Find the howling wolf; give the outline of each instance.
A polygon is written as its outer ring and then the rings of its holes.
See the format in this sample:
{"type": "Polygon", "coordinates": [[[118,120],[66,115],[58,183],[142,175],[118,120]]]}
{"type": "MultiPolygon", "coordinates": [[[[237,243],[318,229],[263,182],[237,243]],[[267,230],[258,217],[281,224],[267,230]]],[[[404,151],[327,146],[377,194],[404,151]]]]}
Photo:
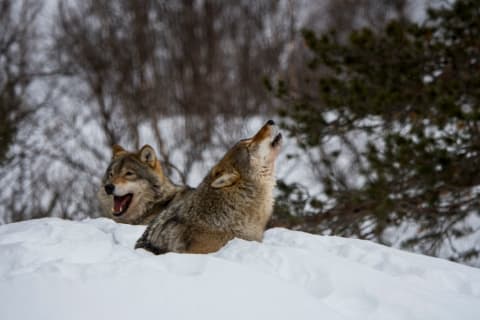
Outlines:
{"type": "Polygon", "coordinates": [[[262,241],[263,233],[273,208],[273,189],[275,185],[274,168],[275,160],[280,150],[282,137],[272,120],[269,120],[252,138],[241,140],[225,154],[218,164],[214,166],[201,183],[196,190],[191,189],[183,193],[181,197],[166,208],[150,223],[142,236],[137,242],[135,247],[146,249],[156,254],[171,252],[206,253],[216,251],[234,237],[250,240],[262,241]]]}

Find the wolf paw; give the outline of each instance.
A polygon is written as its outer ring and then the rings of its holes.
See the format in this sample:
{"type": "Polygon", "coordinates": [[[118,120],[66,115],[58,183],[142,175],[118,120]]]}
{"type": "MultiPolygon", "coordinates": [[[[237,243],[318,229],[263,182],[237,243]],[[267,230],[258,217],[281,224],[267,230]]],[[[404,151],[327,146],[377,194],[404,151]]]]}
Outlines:
{"type": "Polygon", "coordinates": [[[156,247],[147,241],[143,240],[144,239],[140,239],[136,242],[135,247],[135,249],[143,249],[151,252],[156,255],[167,253],[168,251],[164,249],[156,247]]]}

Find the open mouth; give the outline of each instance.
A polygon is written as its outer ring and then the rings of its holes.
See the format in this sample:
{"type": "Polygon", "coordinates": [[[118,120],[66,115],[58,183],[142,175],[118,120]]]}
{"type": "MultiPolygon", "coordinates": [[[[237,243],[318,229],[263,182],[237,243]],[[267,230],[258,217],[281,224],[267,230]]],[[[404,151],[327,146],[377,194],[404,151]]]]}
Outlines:
{"type": "Polygon", "coordinates": [[[282,137],[281,133],[278,133],[273,139],[271,143],[271,146],[274,147],[278,146],[280,143],[282,139],[282,137]]]}
{"type": "Polygon", "coordinates": [[[127,194],[123,196],[114,196],[113,203],[112,214],[115,216],[119,216],[126,212],[128,209],[130,204],[133,197],[133,194],[127,194]]]}

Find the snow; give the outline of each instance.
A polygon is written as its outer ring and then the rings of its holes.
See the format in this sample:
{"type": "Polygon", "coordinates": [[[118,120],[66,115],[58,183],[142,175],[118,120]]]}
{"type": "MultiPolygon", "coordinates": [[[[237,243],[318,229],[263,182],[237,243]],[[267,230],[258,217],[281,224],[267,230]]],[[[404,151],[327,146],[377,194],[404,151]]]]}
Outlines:
{"type": "Polygon", "coordinates": [[[133,250],[134,243],[146,227],[118,224],[106,218],[85,220],[77,222],[51,218],[45,218],[0,226],[0,320],[19,319],[138,319],[145,317],[160,319],[346,319],[480,319],[480,270],[443,260],[397,250],[366,241],[315,235],[282,229],[267,230],[263,244],[234,239],[218,252],[206,255],[174,254],[155,256],[143,250],[133,250]]]}

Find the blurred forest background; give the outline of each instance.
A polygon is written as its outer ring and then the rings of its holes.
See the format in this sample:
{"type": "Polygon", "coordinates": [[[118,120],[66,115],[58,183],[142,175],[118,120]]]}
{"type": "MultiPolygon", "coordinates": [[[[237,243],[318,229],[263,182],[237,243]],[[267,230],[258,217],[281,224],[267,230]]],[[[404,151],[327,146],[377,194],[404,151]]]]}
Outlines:
{"type": "Polygon", "coordinates": [[[480,267],[480,213],[479,209],[480,163],[480,2],[473,0],[444,1],[396,0],[242,0],[236,1],[202,0],[169,1],[97,0],[0,0],[0,220],[0,224],[48,216],[76,219],[100,216],[95,194],[110,157],[110,146],[117,142],[132,150],[148,143],[155,147],[169,174],[177,183],[197,184],[213,163],[236,141],[250,134],[248,123],[277,119],[288,139],[280,160],[275,211],[271,224],[316,233],[363,238],[480,267]]]}

